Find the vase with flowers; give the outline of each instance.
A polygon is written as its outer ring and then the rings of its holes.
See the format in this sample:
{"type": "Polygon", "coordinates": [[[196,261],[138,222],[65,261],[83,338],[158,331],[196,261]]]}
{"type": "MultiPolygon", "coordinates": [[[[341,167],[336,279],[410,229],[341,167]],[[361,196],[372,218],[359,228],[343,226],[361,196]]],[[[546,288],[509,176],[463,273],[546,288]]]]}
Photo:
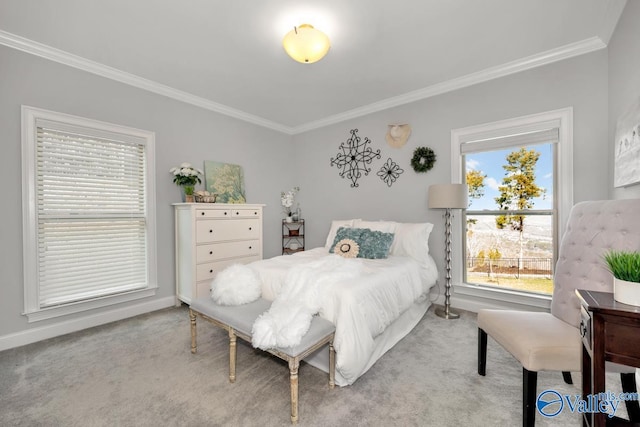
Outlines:
{"type": "Polygon", "coordinates": [[[283,212],[285,213],[285,222],[293,222],[292,215],[292,207],[295,202],[295,198],[296,194],[300,191],[300,187],[295,187],[285,192],[281,192],[281,204],[283,208],[283,212]]]}
{"type": "Polygon", "coordinates": [[[170,173],[172,173],[174,177],[172,181],[182,188],[185,202],[194,202],[194,195],[195,185],[202,183],[200,175],[204,175],[202,171],[185,162],[178,167],[174,167],[170,169],[170,173]]]}

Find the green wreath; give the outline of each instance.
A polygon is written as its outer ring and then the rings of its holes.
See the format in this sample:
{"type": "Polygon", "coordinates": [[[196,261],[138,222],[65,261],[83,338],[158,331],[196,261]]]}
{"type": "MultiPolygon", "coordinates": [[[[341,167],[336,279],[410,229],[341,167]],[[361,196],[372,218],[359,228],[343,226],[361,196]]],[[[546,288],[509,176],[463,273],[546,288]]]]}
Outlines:
{"type": "Polygon", "coordinates": [[[423,173],[429,171],[433,166],[436,160],[436,155],[432,149],[428,147],[419,147],[415,149],[414,154],[411,160],[411,165],[416,173],[423,173]]]}

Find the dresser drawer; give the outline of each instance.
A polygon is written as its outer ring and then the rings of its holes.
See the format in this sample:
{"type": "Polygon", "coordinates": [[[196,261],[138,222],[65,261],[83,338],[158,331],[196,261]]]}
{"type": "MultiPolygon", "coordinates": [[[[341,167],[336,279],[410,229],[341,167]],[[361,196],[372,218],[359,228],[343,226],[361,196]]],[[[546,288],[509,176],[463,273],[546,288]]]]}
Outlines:
{"type": "Polygon", "coordinates": [[[206,281],[197,282],[196,285],[196,293],[195,298],[209,297],[210,299],[211,295],[210,291],[211,285],[211,280],[204,280],[206,281]]]}
{"type": "Polygon", "coordinates": [[[234,209],[236,210],[232,210],[232,217],[237,218],[260,218],[260,210],[256,209],[234,209]]]}
{"type": "Polygon", "coordinates": [[[260,240],[247,240],[218,244],[209,244],[196,246],[196,261],[198,264],[202,263],[229,258],[233,258],[256,255],[259,255],[260,244],[260,240]]]}
{"type": "Polygon", "coordinates": [[[233,219],[231,220],[205,220],[197,221],[196,228],[196,241],[198,244],[203,243],[236,240],[255,240],[260,239],[260,219],[233,219]]]}
{"type": "Polygon", "coordinates": [[[590,313],[581,305],[581,321],[579,326],[579,330],[584,344],[586,348],[591,349],[592,325],[590,313]]]}
{"type": "Polygon", "coordinates": [[[260,218],[261,211],[257,209],[196,209],[196,219],[225,218],[260,218]]]}
{"type": "Polygon", "coordinates": [[[228,218],[232,217],[232,211],[227,209],[196,209],[195,216],[196,220],[203,218],[207,219],[212,218],[228,218]]]}
{"type": "Polygon", "coordinates": [[[196,267],[196,281],[199,282],[206,280],[210,280],[214,278],[217,274],[225,268],[231,265],[236,263],[243,264],[259,260],[259,256],[251,256],[253,257],[239,258],[221,261],[199,264],[196,267]]]}

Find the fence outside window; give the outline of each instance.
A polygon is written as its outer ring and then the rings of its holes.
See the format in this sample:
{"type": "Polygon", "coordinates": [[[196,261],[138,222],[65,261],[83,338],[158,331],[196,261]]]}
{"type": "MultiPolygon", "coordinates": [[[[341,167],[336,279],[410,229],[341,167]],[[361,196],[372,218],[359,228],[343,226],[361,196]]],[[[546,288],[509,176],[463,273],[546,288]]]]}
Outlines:
{"type": "Polygon", "coordinates": [[[467,271],[475,273],[483,273],[501,275],[512,275],[517,278],[523,275],[529,275],[542,276],[546,278],[551,278],[553,274],[553,262],[552,258],[502,258],[494,260],[487,258],[467,257],[467,271]]]}

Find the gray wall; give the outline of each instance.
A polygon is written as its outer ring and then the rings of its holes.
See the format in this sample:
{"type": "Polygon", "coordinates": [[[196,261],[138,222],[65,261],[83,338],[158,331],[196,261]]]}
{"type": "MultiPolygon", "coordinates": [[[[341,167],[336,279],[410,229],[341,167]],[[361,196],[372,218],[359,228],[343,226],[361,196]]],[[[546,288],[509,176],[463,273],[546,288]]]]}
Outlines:
{"type": "Polygon", "coordinates": [[[637,101],[640,96],[640,26],[638,22],[640,15],[640,1],[629,1],[626,6],[615,30],[608,47],[609,59],[609,134],[605,142],[609,148],[610,170],[609,178],[610,186],[610,197],[618,199],[623,198],[635,198],[640,197],[640,184],[636,184],[622,188],[613,188],[613,182],[614,144],[617,119],[628,110],[633,103],[637,101]]]}
{"type": "Polygon", "coordinates": [[[307,248],[323,245],[331,220],[358,217],[371,220],[386,219],[410,222],[433,222],[436,226],[430,240],[432,252],[442,272],[443,268],[443,220],[440,211],[429,211],[426,206],[428,185],[451,181],[450,133],[452,129],[566,107],[574,106],[574,201],[608,197],[611,182],[606,161],[609,157],[607,106],[607,54],[604,50],[557,63],[291,137],[255,126],[0,46],[0,127],[2,135],[0,176],[5,184],[3,219],[1,229],[0,337],[69,319],[82,318],[81,314],[63,319],[28,324],[23,316],[21,176],[20,157],[20,105],[24,104],[148,130],[156,132],[159,299],[174,294],[173,213],[171,203],[180,200],[179,190],[171,181],[168,169],[185,160],[200,166],[203,160],[218,160],[244,165],[248,202],[265,203],[265,257],[281,253],[279,192],[297,185],[302,188],[298,196],[307,224],[307,248]],[[371,173],[359,180],[360,188],[350,188],[348,180],[338,178],[338,168],[330,166],[330,158],[337,154],[339,144],[347,139],[352,128],[359,128],[359,136],[371,138],[373,148],[382,150],[382,159],[373,161],[371,173]],[[430,146],[438,156],[434,169],[425,174],[415,174],[408,163],[417,146],[430,146]],[[414,133],[402,149],[392,149],[383,141],[388,123],[410,123],[414,133]],[[388,156],[398,162],[405,171],[390,189],[375,174],[388,156]]]}
{"type": "MultiPolygon", "coordinates": [[[[311,247],[323,244],[331,219],[344,219],[358,217],[371,220],[388,219],[411,222],[431,222],[436,225],[430,239],[431,251],[442,273],[444,268],[444,230],[442,211],[427,209],[427,189],[430,184],[451,182],[451,162],[450,133],[453,129],[572,106],[574,110],[574,201],[607,198],[609,186],[607,164],[609,147],[601,142],[607,139],[607,52],[604,50],[420,101],[295,136],[296,161],[298,166],[295,182],[301,186],[300,199],[304,215],[308,223],[308,234],[311,247]],[[338,168],[330,166],[330,158],[336,156],[340,142],[346,141],[352,128],[358,128],[360,137],[369,137],[374,148],[382,149],[383,159],[373,161],[370,176],[362,177],[359,188],[350,188],[349,181],[338,176],[338,168]],[[409,165],[414,149],[419,146],[429,146],[438,154],[434,169],[425,174],[416,174],[409,165]],[[414,130],[407,144],[400,149],[393,149],[386,144],[384,137],[388,123],[410,123],[414,130]],[[376,172],[388,157],[398,162],[405,171],[390,189],[376,176],[376,172]]],[[[453,259],[454,264],[461,260],[453,259]]]]}
{"type": "Polygon", "coordinates": [[[280,191],[293,185],[290,171],[280,167],[281,161],[291,150],[292,137],[179,102],[8,48],[0,45],[0,125],[2,141],[0,145],[0,181],[4,182],[0,254],[0,337],[33,328],[84,316],[80,314],[59,319],[28,324],[25,316],[21,315],[23,308],[22,233],[20,108],[22,104],[152,131],[156,134],[157,244],[159,289],[156,299],[175,294],[173,202],[179,202],[181,197],[179,189],[173,182],[168,168],[186,161],[203,168],[203,160],[216,160],[239,164],[244,167],[247,198],[249,203],[265,203],[265,255],[269,257],[280,254],[280,191]]]}

